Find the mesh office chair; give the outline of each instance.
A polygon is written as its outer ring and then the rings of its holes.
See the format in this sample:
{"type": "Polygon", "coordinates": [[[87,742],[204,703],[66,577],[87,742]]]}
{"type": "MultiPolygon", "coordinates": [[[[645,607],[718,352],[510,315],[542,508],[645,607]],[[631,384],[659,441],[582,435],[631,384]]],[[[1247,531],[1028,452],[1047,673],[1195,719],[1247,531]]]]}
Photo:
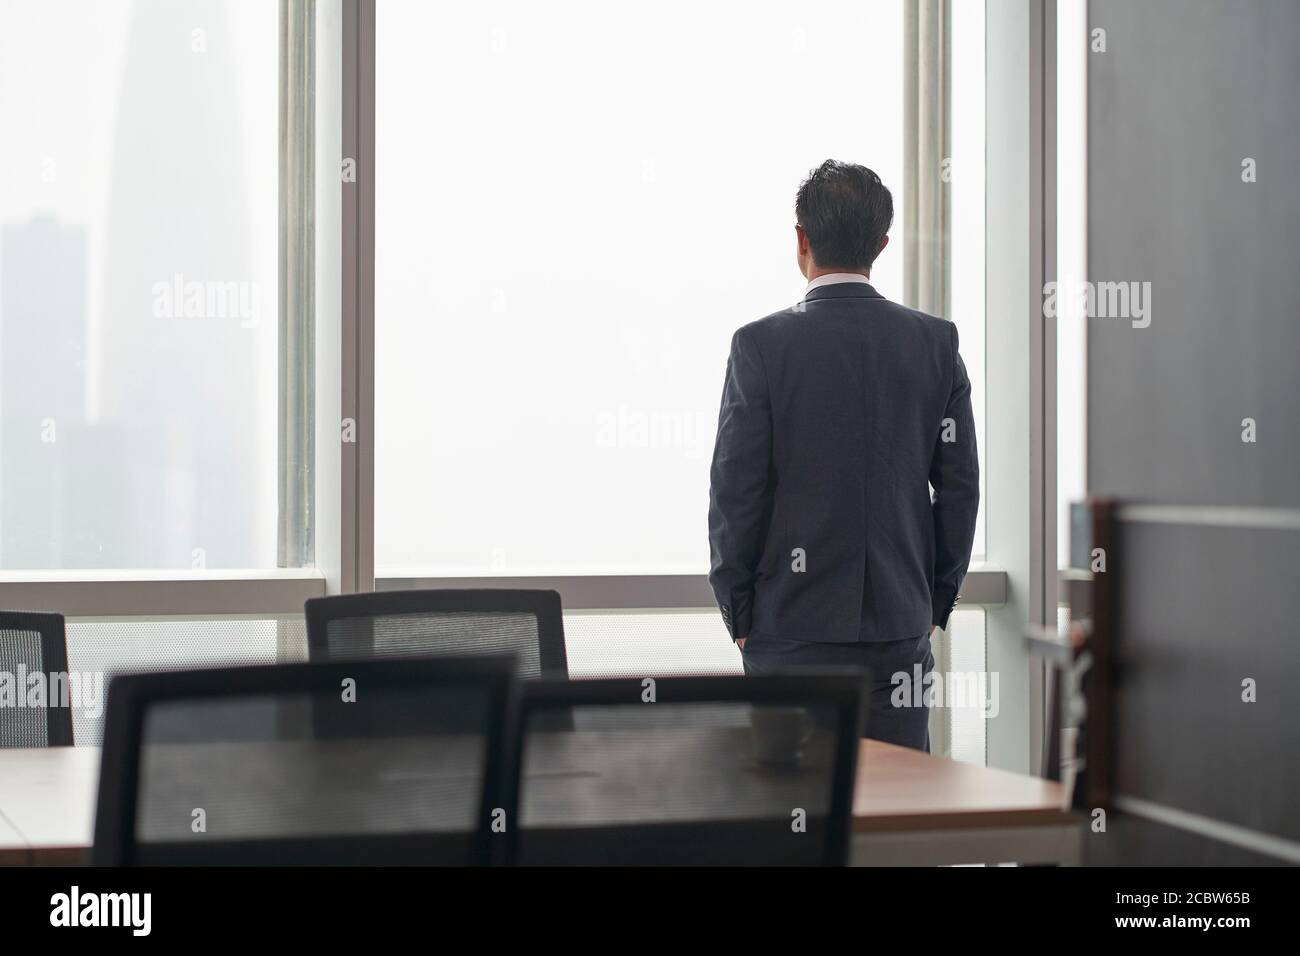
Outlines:
{"type": "Polygon", "coordinates": [[[839,674],[770,677],[681,677],[656,680],[651,703],[647,687],[638,679],[529,682],[521,685],[507,773],[519,802],[509,817],[518,821],[506,838],[504,861],[518,865],[841,865],[847,862],[852,796],[862,710],[861,677],[839,674]]]}
{"type": "Polygon", "coordinates": [[[568,676],[560,597],[557,592],[546,590],[465,589],[372,592],[309,599],[305,605],[310,660],[316,661],[398,656],[431,656],[512,653],[517,657],[520,677],[568,676]]]}
{"type": "Polygon", "coordinates": [[[110,688],[92,862],[102,865],[323,864],[403,864],[480,865],[491,861],[491,812],[514,801],[500,792],[500,763],[515,661],[504,657],[288,664],[135,675],[116,678],[110,688]]]}
{"type": "Polygon", "coordinates": [[[67,681],[67,656],[64,618],[60,614],[25,612],[0,612],[0,673],[10,674],[23,706],[0,706],[0,748],[67,746],[73,745],[72,690],[67,681]],[[46,674],[44,703],[29,704],[27,676],[34,673],[46,674]]]}

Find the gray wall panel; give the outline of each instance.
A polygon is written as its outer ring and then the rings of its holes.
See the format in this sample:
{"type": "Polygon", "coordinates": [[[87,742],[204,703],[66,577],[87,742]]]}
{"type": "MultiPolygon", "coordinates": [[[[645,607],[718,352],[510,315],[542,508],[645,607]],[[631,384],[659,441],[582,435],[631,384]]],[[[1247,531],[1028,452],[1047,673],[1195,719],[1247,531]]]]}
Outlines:
{"type": "Polygon", "coordinates": [[[1139,330],[1119,319],[1093,319],[1089,326],[1089,485],[1095,493],[1171,502],[1300,505],[1300,419],[1295,367],[1300,355],[1300,44],[1300,2],[1282,0],[1091,0],[1089,25],[1107,30],[1107,52],[1089,54],[1089,276],[1093,282],[1131,280],[1152,282],[1151,327],[1139,330]],[[1242,418],[1257,419],[1259,440],[1253,446],[1240,440],[1242,418]],[[1257,160],[1258,182],[1241,182],[1242,158],[1257,160]]]}
{"type": "MultiPolygon", "coordinates": [[[[1104,833],[1088,832],[1085,838],[1084,849],[1086,864],[1094,866],[1204,866],[1226,867],[1287,865],[1275,857],[1241,848],[1179,829],[1133,817],[1113,814],[1104,833]]],[[[1250,915],[1247,908],[1241,915],[1250,915]]]]}
{"type": "Polygon", "coordinates": [[[1121,527],[1116,563],[1106,572],[1122,575],[1118,639],[1119,680],[1116,691],[1116,787],[1120,793],[1264,833],[1300,841],[1300,725],[1293,690],[1300,685],[1300,659],[1294,635],[1296,571],[1300,531],[1160,524],[1126,524],[1121,527]],[[1242,702],[1242,681],[1247,677],[1256,681],[1256,703],[1242,702]]]}

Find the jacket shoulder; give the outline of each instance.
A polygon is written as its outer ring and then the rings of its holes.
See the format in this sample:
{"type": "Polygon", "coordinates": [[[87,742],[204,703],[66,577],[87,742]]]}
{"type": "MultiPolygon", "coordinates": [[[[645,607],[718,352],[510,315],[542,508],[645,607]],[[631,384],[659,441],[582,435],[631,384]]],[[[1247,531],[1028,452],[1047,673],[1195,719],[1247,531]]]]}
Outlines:
{"type": "Polygon", "coordinates": [[[887,299],[875,300],[880,303],[883,308],[890,311],[899,316],[908,318],[931,331],[945,335],[951,334],[950,330],[955,326],[950,321],[887,299]]]}
{"type": "Polygon", "coordinates": [[[950,348],[955,351],[959,345],[955,322],[888,300],[877,301],[904,321],[909,322],[922,329],[930,340],[941,343],[941,347],[950,348]]]}
{"type": "MultiPolygon", "coordinates": [[[[922,328],[928,333],[946,342],[955,337],[955,325],[950,321],[903,305],[883,297],[862,300],[865,309],[889,316],[922,328]]],[[[748,323],[737,330],[734,337],[748,341],[760,341],[784,336],[797,330],[799,324],[806,316],[806,310],[802,307],[803,303],[798,303],[748,323]]]]}
{"type": "Polygon", "coordinates": [[[788,307],[741,326],[735,333],[736,339],[753,340],[760,340],[789,333],[803,313],[799,302],[788,307]]]}

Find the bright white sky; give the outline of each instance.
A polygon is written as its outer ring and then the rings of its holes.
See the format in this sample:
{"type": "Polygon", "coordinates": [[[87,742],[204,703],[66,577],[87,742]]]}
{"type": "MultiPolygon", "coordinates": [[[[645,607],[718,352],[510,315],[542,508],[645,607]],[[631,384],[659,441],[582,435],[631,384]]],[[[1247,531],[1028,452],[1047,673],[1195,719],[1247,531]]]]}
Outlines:
{"type": "Polygon", "coordinates": [[[797,301],[804,285],[794,260],[793,201],[799,180],[828,156],[870,165],[894,192],[899,224],[872,277],[885,295],[901,295],[902,29],[900,0],[789,2],[659,3],[642,10],[602,2],[433,4],[387,0],[377,18],[377,565],[385,569],[522,573],[528,572],[705,571],[708,469],[729,339],[736,328],[797,301]]]}

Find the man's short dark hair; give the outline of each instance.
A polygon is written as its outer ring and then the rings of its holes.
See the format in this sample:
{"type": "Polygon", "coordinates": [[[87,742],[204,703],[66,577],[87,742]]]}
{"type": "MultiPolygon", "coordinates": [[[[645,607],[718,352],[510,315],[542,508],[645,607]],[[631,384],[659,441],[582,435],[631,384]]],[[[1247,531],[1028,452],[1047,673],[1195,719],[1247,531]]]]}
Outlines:
{"type": "Polygon", "coordinates": [[[870,268],[892,224],[893,214],[892,196],[877,174],[864,166],[827,159],[800,185],[796,200],[796,219],[808,238],[814,260],[819,268],[858,271],[870,268]]]}

